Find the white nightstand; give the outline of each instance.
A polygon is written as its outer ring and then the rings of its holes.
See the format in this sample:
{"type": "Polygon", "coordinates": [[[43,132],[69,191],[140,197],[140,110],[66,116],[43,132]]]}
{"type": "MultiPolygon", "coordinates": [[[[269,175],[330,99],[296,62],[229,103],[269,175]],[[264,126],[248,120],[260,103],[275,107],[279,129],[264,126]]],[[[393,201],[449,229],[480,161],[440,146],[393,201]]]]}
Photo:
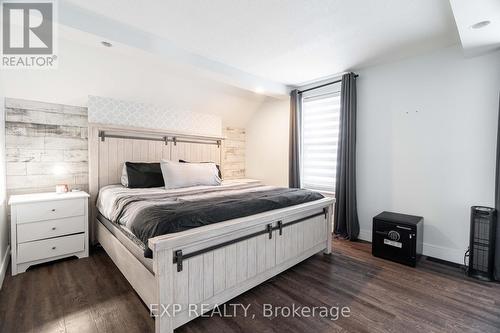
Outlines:
{"type": "Polygon", "coordinates": [[[9,204],[11,208],[11,239],[12,275],[25,272],[29,266],[71,256],[82,258],[88,256],[88,194],[84,192],[71,192],[63,194],[47,193],[20,195],[14,195],[10,197],[9,204]]]}

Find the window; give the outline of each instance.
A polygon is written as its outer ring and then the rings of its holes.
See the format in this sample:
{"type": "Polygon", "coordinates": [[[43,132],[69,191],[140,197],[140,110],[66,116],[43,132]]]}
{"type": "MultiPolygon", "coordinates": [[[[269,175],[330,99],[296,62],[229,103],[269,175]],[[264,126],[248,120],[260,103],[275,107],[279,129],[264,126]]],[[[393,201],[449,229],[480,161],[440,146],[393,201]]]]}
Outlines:
{"type": "Polygon", "coordinates": [[[302,97],[301,138],[301,187],[324,192],[334,192],[336,179],[337,149],[339,129],[340,103],[340,91],[317,92],[313,95],[307,95],[302,97]]]}

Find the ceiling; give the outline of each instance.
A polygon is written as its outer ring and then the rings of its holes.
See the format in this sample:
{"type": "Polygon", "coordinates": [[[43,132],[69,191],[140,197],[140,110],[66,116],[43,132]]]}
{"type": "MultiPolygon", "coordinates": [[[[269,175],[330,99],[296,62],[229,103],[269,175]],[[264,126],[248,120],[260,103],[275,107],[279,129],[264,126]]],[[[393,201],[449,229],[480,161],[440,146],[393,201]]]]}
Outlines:
{"type": "Polygon", "coordinates": [[[153,0],[148,2],[132,0],[68,0],[76,6],[159,37],[187,51],[268,80],[289,85],[295,85],[370,65],[400,59],[417,53],[456,44],[459,40],[450,5],[447,0],[379,0],[375,1],[359,0],[253,0],[170,1],[153,0]]]}
{"type": "Polygon", "coordinates": [[[500,0],[450,0],[451,5],[457,26],[460,36],[462,46],[466,55],[473,56],[500,49],[500,0]],[[486,21],[490,21],[490,24],[480,29],[473,29],[472,26],[477,23],[486,21]]]}

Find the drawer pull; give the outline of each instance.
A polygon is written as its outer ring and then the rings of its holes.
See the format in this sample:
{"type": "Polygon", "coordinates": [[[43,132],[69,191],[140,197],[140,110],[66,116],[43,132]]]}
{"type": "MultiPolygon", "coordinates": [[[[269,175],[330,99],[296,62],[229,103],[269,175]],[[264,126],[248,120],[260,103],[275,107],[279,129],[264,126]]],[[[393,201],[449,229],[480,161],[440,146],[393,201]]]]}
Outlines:
{"type": "Polygon", "coordinates": [[[54,246],[53,245],[52,250],[55,250],[56,248],[56,246],[54,246]]]}
{"type": "Polygon", "coordinates": [[[52,212],[55,212],[57,210],[55,209],[51,209],[52,212]]]}
{"type": "Polygon", "coordinates": [[[54,230],[52,231],[56,230],[56,227],[52,227],[51,230],[54,230]]]}

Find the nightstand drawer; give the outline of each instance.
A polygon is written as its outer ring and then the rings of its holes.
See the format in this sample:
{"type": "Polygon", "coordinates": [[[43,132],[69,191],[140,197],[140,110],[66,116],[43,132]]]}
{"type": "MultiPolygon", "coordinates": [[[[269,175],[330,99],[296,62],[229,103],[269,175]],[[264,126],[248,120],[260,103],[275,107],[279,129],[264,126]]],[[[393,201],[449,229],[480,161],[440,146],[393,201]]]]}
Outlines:
{"type": "Polygon", "coordinates": [[[65,235],[77,233],[85,231],[85,220],[84,216],[76,216],[67,218],[36,222],[19,224],[17,226],[17,242],[20,243],[65,235]]]}
{"type": "Polygon", "coordinates": [[[81,216],[85,214],[85,208],[84,206],[86,201],[81,199],[68,199],[66,200],[28,203],[20,204],[16,207],[17,211],[17,224],[25,223],[70,217],[77,216],[81,216]]]}
{"type": "Polygon", "coordinates": [[[17,262],[20,263],[53,257],[71,253],[83,251],[85,247],[85,234],[77,234],[68,236],[48,239],[39,241],[35,241],[21,244],[18,244],[18,249],[17,262]]]}

